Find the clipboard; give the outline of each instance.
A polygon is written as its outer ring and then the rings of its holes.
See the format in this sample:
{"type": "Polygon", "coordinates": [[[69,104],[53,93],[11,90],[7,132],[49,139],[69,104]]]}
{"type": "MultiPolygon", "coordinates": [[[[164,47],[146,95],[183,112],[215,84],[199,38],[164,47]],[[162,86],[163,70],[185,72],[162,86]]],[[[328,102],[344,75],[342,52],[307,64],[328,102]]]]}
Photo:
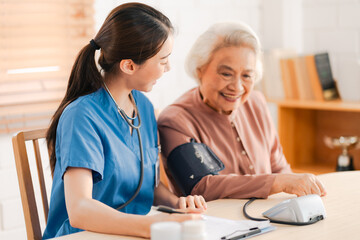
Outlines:
{"type": "Polygon", "coordinates": [[[233,240],[246,239],[263,234],[267,233],[276,229],[275,227],[271,225],[269,221],[263,221],[261,222],[249,220],[232,220],[204,215],[203,215],[205,222],[207,235],[209,240],[233,240]]]}

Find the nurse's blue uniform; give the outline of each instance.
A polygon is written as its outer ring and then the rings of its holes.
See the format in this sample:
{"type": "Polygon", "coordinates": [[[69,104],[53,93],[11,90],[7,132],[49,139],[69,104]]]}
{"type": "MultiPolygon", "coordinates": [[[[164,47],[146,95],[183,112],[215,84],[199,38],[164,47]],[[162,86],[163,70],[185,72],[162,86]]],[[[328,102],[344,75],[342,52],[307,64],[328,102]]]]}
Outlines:
{"type": "MultiPolygon", "coordinates": [[[[140,177],[140,152],[137,131],[130,133],[129,126],[118,112],[115,104],[104,88],[100,88],[99,90],[91,94],[80,97],[66,107],[61,116],[57,127],[56,144],[56,160],[47,226],[42,239],[55,237],[77,232],[82,230],[71,227],[69,221],[65,204],[63,176],[68,167],[78,167],[91,169],[93,178],[93,198],[113,208],[117,208],[133,196],[139,183],[140,177]]],[[[142,125],[140,129],[144,154],[144,178],[140,192],[134,200],[120,211],[127,213],[144,215],[149,212],[153,202],[154,195],[156,162],[158,158],[157,126],[153,107],[149,100],[139,91],[133,90],[132,93],[141,117],[142,125]]],[[[138,117],[133,124],[138,125],[138,117]]]]}

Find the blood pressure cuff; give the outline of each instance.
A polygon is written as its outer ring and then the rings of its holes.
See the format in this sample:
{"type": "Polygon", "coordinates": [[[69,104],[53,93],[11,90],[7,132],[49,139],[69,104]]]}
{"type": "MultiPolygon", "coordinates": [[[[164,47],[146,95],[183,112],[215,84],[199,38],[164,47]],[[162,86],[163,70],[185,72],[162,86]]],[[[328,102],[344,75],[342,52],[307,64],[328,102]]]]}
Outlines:
{"type": "Polygon", "coordinates": [[[185,196],[190,195],[193,188],[204,176],[209,175],[217,175],[219,171],[224,170],[224,165],[222,161],[216,156],[208,146],[202,143],[196,143],[193,138],[190,143],[186,143],[179,146],[174,149],[170,154],[167,159],[167,166],[171,173],[177,185],[185,196]]]}

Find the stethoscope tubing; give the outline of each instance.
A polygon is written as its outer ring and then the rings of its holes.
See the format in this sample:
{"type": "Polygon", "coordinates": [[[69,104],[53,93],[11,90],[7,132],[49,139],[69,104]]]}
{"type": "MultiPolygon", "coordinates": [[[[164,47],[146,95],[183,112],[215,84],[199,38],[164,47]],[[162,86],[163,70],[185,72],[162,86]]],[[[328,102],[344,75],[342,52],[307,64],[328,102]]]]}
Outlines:
{"type": "Polygon", "coordinates": [[[139,146],[140,152],[140,179],[137,187],[134,193],[131,198],[124,203],[115,209],[120,210],[124,208],[134,200],[139,193],[143,182],[144,172],[144,158],[142,142],[141,134],[140,130],[141,124],[141,118],[135,100],[134,103],[135,112],[137,113],[135,117],[128,117],[124,111],[124,110],[119,107],[109,90],[105,82],[104,81],[104,85],[107,92],[108,93],[115,104],[119,113],[131,128],[136,130],[138,137],[139,146]],[[134,119],[138,118],[138,125],[134,125],[131,121],[136,120],[134,119]]]}
{"type": "MultiPolygon", "coordinates": [[[[143,152],[142,141],[140,131],[140,123],[137,128],[132,128],[135,129],[137,131],[139,144],[140,152],[141,163],[140,164],[140,178],[139,183],[135,192],[131,198],[126,202],[118,207],[117,210],[119,210],[127,206],[130,202],[134,200],[139,193],[142,185],[144,173],[144,159],[143,152]]],[[[140,116],[138,112],[139,123],[140,121],[140,116]]],[[[128,125],[132,127],[130,124],[128,125]]]]}

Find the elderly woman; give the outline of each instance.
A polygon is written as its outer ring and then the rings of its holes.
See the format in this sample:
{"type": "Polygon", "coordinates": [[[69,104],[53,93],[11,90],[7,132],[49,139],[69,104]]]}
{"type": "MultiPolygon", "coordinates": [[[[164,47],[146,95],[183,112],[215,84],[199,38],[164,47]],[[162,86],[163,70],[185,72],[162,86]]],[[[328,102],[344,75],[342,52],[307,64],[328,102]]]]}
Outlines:
{"type": "Polygon", "coordinates": [[[261,52],[260,43],[256,35],[247,25],[236,23],[220,23],[214,25],[199,37],[190,51],[186,64],[187,72],[198,82],[199,86],[185,93],[174,103],[163,110],[158,120],[164,165],[171,184],[172,190],[178,195],[203,195],[207,201],[222,198],[248,198],[252,197],[265,198],[274,193],[284,192],[300,196],[310,194],[326,195],[325,189],[316,177],[311,174],[294,174],[286,160],[275,128],[271,120],[265,99],[261,93],[253,90],[254,83],[261,78],[261,52]],[[192,166],[186,152],[172,154],[178,146],[185,145],[192,140],[207,145],[223,164],[224,168],[218,172],[208,172],[199,177],[188,176],[194,182],[190,189],[183,189],[186,179],[173,175],[174,171],[169,170],[168,159],[169,155],[177,155],[175,165],[180,166],[175,169],[177,173],[193,171],[192,166]]]}

